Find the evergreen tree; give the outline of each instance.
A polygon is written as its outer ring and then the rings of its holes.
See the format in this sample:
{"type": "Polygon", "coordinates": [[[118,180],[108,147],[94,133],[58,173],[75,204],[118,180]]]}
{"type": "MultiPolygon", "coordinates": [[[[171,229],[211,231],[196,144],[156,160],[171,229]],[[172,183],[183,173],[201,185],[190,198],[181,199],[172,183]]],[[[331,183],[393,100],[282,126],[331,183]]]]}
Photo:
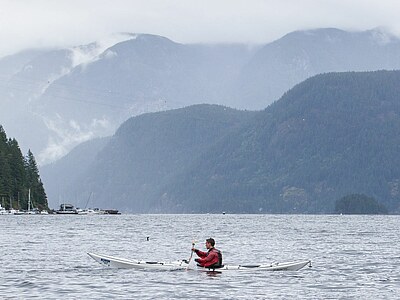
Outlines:
{"type": "Polygon", "coordinates": [[[352,194],[344,197],[340,199],[335,202],[335,213],[352,214],[387,214],[388,212],[386,207],[378,202],[374,198],[361,194],[352,194]]]}
{"type": "Polygon", "coordinates": [[[9,140],[10,163],[11,167],[10,172],[12,180],[11,185],[11,191],[10,196],[14,203],[13,207],[18,208],[16,204],[16,199],[18,199],[19,195],[23,195],[25,191],[24,188],[24,184],[26,180],[26,176],[24,164],[24,158],[20,149],[18,143],[15,139],[9,140]]]}
{"type": "Polygon", "coordinates": [[[45,193],[44,187],[39,175],[39,172],[36,161],[31,151],[29,149],[27,156],[25,160],[26,179],[26,188],[31,190],[31,198],[35,206],[40,209],[48,209],[47,202],[47,197],[45,193]]]}
{"type": "Polygon", "coordinates": [[[0,124],[0,197],[2,198],[9,195],[10,181],[10,168],[8,158],[8,152],[7,137],[4,130],[2,126],[0,124]]]}
{"type": "Polygon", "coordinates": [[[2,126],[0,124],[0,199],[6,208],[10,208],[10,201],[12,207],[15,208],[23,209],[27,207],[29,188],[31,191],[31,198],[34,204],[39,210],[48,209],[47,198],[42,182],[39,175],[39,170],[32,152],[29,150],[25,159],[22,154],[20,148],[16,139],[8,139],[2,126]],[[22,201],[17,205],[16,201],[17,199],[22,201]]]}

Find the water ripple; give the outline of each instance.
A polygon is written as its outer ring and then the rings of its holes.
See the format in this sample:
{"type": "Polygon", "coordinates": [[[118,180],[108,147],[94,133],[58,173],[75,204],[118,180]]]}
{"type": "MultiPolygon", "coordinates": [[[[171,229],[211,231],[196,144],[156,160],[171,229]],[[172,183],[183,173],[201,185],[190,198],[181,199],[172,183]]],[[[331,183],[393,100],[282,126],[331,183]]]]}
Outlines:
{"type": "Polygon", "coordinates": [[[2,245],[0,287],[0,298],[5,299],[117,299],[187,299],[191,298],[202,299],[216,298],[221,299],[395,299],[400,292],[400,258],[398,250],[400,239],[397,233],[400,223],[400,216],[327,216],[283,215],[135,215],[79,217],[77,216],[0,216],[0,227],[2,231],[2,245]],[[199,239],[198,247],[204,249],[204,239],[211,236],[216,238],[218,248],[223,249],[225,264],[255,263],[292,260],[307,258],[313,260],[313,267],[296,272],[234,272],[226,273],[134,271],[109,269],[98,264],[87,256],[86,252],[95,252],[134,259],[155,260],[175,260],[189,257],[192,239],[199,239]]]}

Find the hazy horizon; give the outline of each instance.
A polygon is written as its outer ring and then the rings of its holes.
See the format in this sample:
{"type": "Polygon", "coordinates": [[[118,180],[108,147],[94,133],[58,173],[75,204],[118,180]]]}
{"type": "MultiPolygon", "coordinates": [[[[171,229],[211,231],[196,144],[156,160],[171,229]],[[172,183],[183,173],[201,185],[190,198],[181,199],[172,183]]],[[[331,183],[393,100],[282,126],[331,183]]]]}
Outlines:
{"type": "Polygon", "coordinates": [[[161,35],[181,43],[233,43],[262,44],[271,42],[292,31],[319,28],[337,28],[350,31],[361,31],[380,27],[396,35],[400,35],[400,20],[397,15],[400,5],[397,1],[354,0],[350,1],[286,0],[281,1],[261,0],[246,1],[242,0],[199,1],[159,0],[137,1],[120,0],[114,1],[105,0],[61,1],[39,0],[34,2],[23,0],[18,1],[0,0],[0,57],[18,52],[25,49],[38,48],[68,47],[90,43],[120,32],[145,33],[161,35]]]}

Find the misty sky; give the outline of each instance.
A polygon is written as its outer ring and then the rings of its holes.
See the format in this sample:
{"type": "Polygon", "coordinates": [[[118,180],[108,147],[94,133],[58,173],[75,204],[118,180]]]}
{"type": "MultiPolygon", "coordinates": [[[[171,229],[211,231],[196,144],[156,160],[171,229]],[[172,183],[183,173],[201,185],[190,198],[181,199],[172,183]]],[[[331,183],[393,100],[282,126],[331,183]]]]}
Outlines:
{"type": "Polygon", "coordinates": [[[118,32],[149,33],[165,36],[177,42],[187,43],[208,42],[229,42],[266,43],[276,39],[293,30],[327,27],[334,27],[347,30],[363,30],[382,27],[396,34],[400,34],[400,1],[394,0],[221,0],[78,0],[0,0],[0,56],[13,53],[24,48],[37,47],[67,47],[86,43],[103,38],[112,33],[118,32]]]}

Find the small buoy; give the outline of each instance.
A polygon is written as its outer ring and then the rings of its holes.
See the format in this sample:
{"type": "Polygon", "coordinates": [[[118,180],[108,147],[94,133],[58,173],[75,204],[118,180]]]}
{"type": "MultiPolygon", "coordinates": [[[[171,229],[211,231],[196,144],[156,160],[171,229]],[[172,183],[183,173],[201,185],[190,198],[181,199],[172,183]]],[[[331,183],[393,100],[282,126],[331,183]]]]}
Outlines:
{"type": "Polygon", "coordinates": [[[225,215],[225,212],[222,212],[223,215],[225,215]]]}

